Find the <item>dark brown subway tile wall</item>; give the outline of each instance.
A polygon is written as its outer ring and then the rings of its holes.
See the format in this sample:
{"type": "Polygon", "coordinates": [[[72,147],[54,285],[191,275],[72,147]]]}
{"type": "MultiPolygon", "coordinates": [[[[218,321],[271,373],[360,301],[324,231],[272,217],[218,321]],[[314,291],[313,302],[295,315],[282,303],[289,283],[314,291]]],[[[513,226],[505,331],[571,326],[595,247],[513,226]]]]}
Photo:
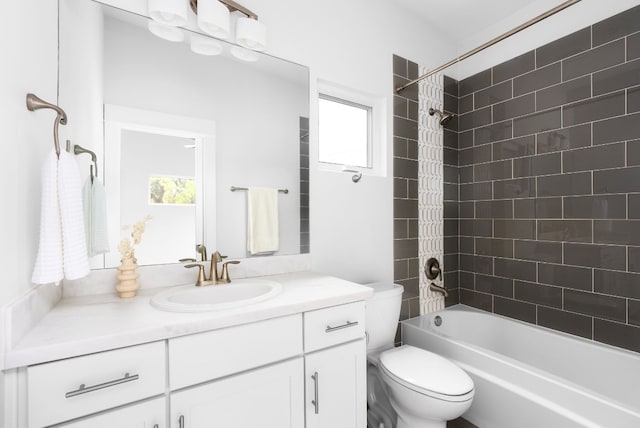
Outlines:
{"type": "Polygon", "coordinates": [[[309,119],[306,117],[299,117],[300,146],[300,253],[305,254],[310,252],[309,214],[309,119]]]}
{"type": "MultiPolygon", "coordinates": [[[[419,294],[418,227],[418,89],[416,84],[398,94],[394,94],[393,123],[393,159],[394,189],[393,193],[394,249],[394,282],[404,286],[404,291],[400,316],[401,320],[420,315],[419,294]]],[[[418,65],[393,54],[393,89],[418,77],[418,65]]],[[[398,327],[396,342],[400,342],[400,328],[398,327]]]]}
{"type": "Polygon", "coordinates": [[[468,212],[470,207],[459,205],[460,180],[458,143],[459,136],[458,131],[459,125],[458,116],[461,100],[459,96],[459,82],[445,75],[444,80],[444,100],[443,107],[446,112],[457,114],[453,120],[447,123],[443,129],[444,135],[443,145],[444,203],[444,222],[443,226],[444,238],[444,285],[450,295],[445,300],[446,307],[459,303],[459,275],[460,261],[459,257],[460,247],[464,244],[459,240],[460,218],[472,214],[468,212]]]}
{"type": "Polygon", "coordinates": [[[445,156],[446,258],[459,251],[459,295],[462,303],[513,318],[640,352],[640,166],[640,5],[463,80],[449,94],[451,100],[458,96],[457,148],[450,137],[445,156]],[[455,191],[459,190],[459,204],[455,208],[455,191]]]}
{"type": "MultiPolygon", "coordinates": [[[[398,94],[394,94],[394,147],[393,151],[394,181],[394,281],[405,288],[401,312],[401,320],[420,315],[419,296],[419,276],[423,274],[418,257],[418,86],[414,85],[398,94]]],[[[444,217],[444,247],[445,285],[449,292],[446,304],[451,305],[459,302],[458,281],[458,223],[459,211],[458,196],[459,190],[457,118],[448,123],[444,131],[444,217]]],[[[394,89],[418,76],[418,65],[394,54],[393,59],[393,79],[394,89]]],[[[445,77],[444,110],[457,114],[459,101],[458,94],[458,81],[445,77]]]]}

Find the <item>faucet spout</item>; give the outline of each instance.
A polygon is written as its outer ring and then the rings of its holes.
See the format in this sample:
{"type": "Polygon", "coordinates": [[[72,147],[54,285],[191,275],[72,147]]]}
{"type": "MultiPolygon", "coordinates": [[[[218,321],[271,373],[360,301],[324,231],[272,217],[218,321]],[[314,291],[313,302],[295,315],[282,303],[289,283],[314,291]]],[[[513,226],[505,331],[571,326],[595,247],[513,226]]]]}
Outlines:
{"type": "Polygon", "coordinates": [[[217,266],[218,263],[223,261],[224,256],[221,255],[219,251],[215,251],[211,256],[210,269],[209,280],[213,282],[214,284],[218,282],[220,278],[219,278],[217,266]]]}
{"type": "Polygon", "coordinates": [[[438,292],[444,295],[445,298],[448,297],[448,293],[446,289],[444,287],[436,285],[435,283],[431,282],[429,286],[429,290],[433,291],[438,292]]]}

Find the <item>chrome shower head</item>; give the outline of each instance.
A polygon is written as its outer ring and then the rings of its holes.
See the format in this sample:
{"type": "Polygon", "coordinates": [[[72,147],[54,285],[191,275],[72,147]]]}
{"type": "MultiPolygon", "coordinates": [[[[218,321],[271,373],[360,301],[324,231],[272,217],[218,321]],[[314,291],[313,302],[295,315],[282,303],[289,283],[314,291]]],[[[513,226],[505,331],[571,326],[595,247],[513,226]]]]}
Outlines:
{"type": "Polygon", "coordinates": [[[428,112],[431,116],[437,114],[439,118],[439,123],[442,127],[443,126],[451,120],[455,115],[456,114],[443,112],[442,111],[432,108],[430,108],[428,112]]]}

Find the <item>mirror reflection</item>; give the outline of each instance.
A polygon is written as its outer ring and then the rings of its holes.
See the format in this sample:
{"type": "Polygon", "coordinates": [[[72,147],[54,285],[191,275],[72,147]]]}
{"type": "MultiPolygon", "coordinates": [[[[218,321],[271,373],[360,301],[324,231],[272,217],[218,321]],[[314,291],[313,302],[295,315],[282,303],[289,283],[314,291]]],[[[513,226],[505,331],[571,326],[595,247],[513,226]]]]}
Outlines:
{"type": "Polygon", "coordinates": [[[143,241],[136,251],[139,264],[175,263],[184,258],[202,259],[196,247],[204,244],[210,254],[216,250],[232,258],[247,257],[247,191],[230,191],[231,187],[263,187],[289,190],[278,195],[279,248],[273,255],[295,254],[308,251],[308,124],[308,68],[253,51],[249,62],[232,55],[233,45],[184,30],[184,42],[170,42],[149,32],[146,18],[88,0],[64,0],[61,4],[60,44],[60,99],[72,110],[74,127],[71,136],[72,143],[92,148],[104,161],[103,176],[107,199],[111,252],[92,259],[92,267],[114,267],[120,262],[116,247],[123,225],[130,224],[150,213],[155,219],[148,223],[143,241]],[[158,202],[159,193],[177,192],[178,187],[193,195],[172,196],[172,202],[158,202]],[[223,48],[218,50],[192,49],[191,44],[201,47],[212,39],[223,48]]]}
{"type": "Polygon", "coordinates": [[[154,228],[171,231],[171,246],[164,245],[164,238],[157,234],[148,236],[139,246],[140,262],[144,264],[144,257],[162,263],[171,263],[192,252],[195,247],[195,190],[196,186],[195,173],[195,145],[193,139],[166,135],[133,131],[122,131],[120,217],[122,223],[133,224],[148,214],[152,215],[154,228]],[[137,187],[131,183],[141,183],[137,187]],[[138,162],[141,158],[147,162],[138,162]]]}

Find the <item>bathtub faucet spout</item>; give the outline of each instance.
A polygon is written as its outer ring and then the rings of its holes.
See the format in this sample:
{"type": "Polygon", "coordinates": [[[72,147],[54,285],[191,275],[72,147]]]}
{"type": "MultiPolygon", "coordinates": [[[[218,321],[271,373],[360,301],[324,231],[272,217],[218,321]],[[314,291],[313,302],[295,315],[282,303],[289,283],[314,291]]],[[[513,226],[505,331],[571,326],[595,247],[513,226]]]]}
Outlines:
{"type": "Polygon", "coordinates": [[[431,291],[435,291],[440,293],[444,295],[445,298],[448,297],[448,293],[444,287],[436,285],[435,283],[431,282],[429,286],[429,288],[431,291]]]}

